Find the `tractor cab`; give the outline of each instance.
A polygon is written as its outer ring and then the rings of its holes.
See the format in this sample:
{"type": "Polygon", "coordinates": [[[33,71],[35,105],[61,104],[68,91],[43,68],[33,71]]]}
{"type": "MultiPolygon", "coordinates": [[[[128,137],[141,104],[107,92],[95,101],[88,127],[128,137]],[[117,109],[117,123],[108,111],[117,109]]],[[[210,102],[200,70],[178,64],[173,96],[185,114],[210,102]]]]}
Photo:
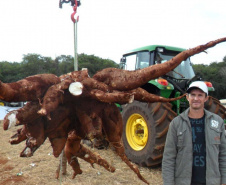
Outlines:
{"type": "MultiPolygon", "coordinates": [[[[131,51],[124,54],[120,62],[120,67],[123,69],[130,70],[134,70],[141,69],[147,67],[151,65],[155,65],[163,63],[171,59],[175,56],[181,52],[185,50],[185,49],[167,46],[155,45],[145,46],[147,47],[138,48],[136,49],[131,51]]],[[[184,61],[171,72],[167,74],[173,78],[180,79],[190,79],[194,77],[195,75],[189,57],[186,61],[184,61]]]]}

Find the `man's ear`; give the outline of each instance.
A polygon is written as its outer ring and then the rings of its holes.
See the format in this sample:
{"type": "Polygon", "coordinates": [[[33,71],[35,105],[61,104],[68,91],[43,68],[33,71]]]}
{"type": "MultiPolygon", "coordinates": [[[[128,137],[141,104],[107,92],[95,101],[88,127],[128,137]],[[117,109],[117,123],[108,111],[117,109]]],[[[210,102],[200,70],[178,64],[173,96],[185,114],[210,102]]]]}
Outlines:
{"type": "Polygon", "coordinates": [[[186,98],[188,101],[188,98],[189,94],[187,92],[186,94],[186,98]]]}
{"type": "Polygon", "coordinates": [[[205,99],[205,103],[209,98],[208,94],[205,99]]]}

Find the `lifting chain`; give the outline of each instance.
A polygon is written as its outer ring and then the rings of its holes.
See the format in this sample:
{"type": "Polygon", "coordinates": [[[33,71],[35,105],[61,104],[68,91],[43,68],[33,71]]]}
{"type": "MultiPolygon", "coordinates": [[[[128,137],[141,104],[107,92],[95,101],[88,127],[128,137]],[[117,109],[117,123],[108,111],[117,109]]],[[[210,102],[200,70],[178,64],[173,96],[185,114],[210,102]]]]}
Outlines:
{"type": "Polygon", "coordinates": [[[80,0],[59,0],[59,7],[62,8],[63,3],[71,3],[71,6],[75,6],[76,3],[78,7],[79,5],[80,7],[81,2],[80,4],[80,0]]]}

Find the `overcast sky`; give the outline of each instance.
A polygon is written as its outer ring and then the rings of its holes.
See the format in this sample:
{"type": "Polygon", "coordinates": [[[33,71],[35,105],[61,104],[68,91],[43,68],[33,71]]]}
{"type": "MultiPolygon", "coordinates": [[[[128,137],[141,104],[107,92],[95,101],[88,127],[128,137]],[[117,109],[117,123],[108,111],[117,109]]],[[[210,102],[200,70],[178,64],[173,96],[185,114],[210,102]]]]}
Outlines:
{"type": "MultiPolygon", "coordinates": [[[[188,49],[222,37],[226,37],[226,0],[192,0],[188,1],[182,0],[92,0],[81,0],[82,5],[78,8],[76,16],[79,15],[78,30],[78,53],[92,54],[99,57],[111,59],[118,63],[123,53],[127,51],[138,47],[155,44],[169,45],[188,49]]],[[[0,61],[21,62],[24,54],[35,53],[54,58],[62,54],[70,55],[74,56],[73,23],[70,18],[73,9],[69,4],[64,4],[61,10],[58,5],[59,0],[0,0],[0,61]]],[[[221,43],[215,47],[207,50],[208,54],[203,53],[192,57],[192,62],[196,64],[201,63],[208,64],[215,61],[221,62],[226,53],[226,43],[221,43]]]]}

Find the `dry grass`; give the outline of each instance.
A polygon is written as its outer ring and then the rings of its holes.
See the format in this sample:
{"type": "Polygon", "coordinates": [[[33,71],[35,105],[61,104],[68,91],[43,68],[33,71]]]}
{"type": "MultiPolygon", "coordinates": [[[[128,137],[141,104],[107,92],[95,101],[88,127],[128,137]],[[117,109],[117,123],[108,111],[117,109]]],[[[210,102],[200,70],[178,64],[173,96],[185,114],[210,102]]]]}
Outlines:
{"type": "MultiPolygon", "coordinates": [[[[115,167],[116,171],[113,173],[107,172],[104,168],[94,164],[94,169],[86,162],[80,159],[79,162],[84,174],[78,175],[75,179],[71,179],[72,175],[72,170],[70,166],[68,166],[67,171],[67,175],[63,176],[62,174],[58,180],[55,179],[55,172],[59,163],[59,159],[56,159],[52,154],[52,149],[48,140],[37,150],[33,157],[27,158],[23,158],[19,157],[20,152],[22,151],[25,146],[24,142],[18,145],[10,145],[8,141],[18,128],[14,128],[10,130],[4,131],[1,127],[0,131],[0,137],[1,141],[0,150],[0,185],[10,185],[14,184],[21,185],[40,185],[38,184],[48,185],[94,185],[144,185],[145,183],[138,179],[135,173],[123,162],[121,160],[111,149],[105,150],[90,149],[97,153],[98,153],[115,167]]],[[[141,173],[147,181],[149,181],[151,185],[161,185],[162,181],[160,168],[151,169],[147,168],[140,167],[141,173]]],[[[2,122],[0,125],[2,127],[2,122]]]]}

